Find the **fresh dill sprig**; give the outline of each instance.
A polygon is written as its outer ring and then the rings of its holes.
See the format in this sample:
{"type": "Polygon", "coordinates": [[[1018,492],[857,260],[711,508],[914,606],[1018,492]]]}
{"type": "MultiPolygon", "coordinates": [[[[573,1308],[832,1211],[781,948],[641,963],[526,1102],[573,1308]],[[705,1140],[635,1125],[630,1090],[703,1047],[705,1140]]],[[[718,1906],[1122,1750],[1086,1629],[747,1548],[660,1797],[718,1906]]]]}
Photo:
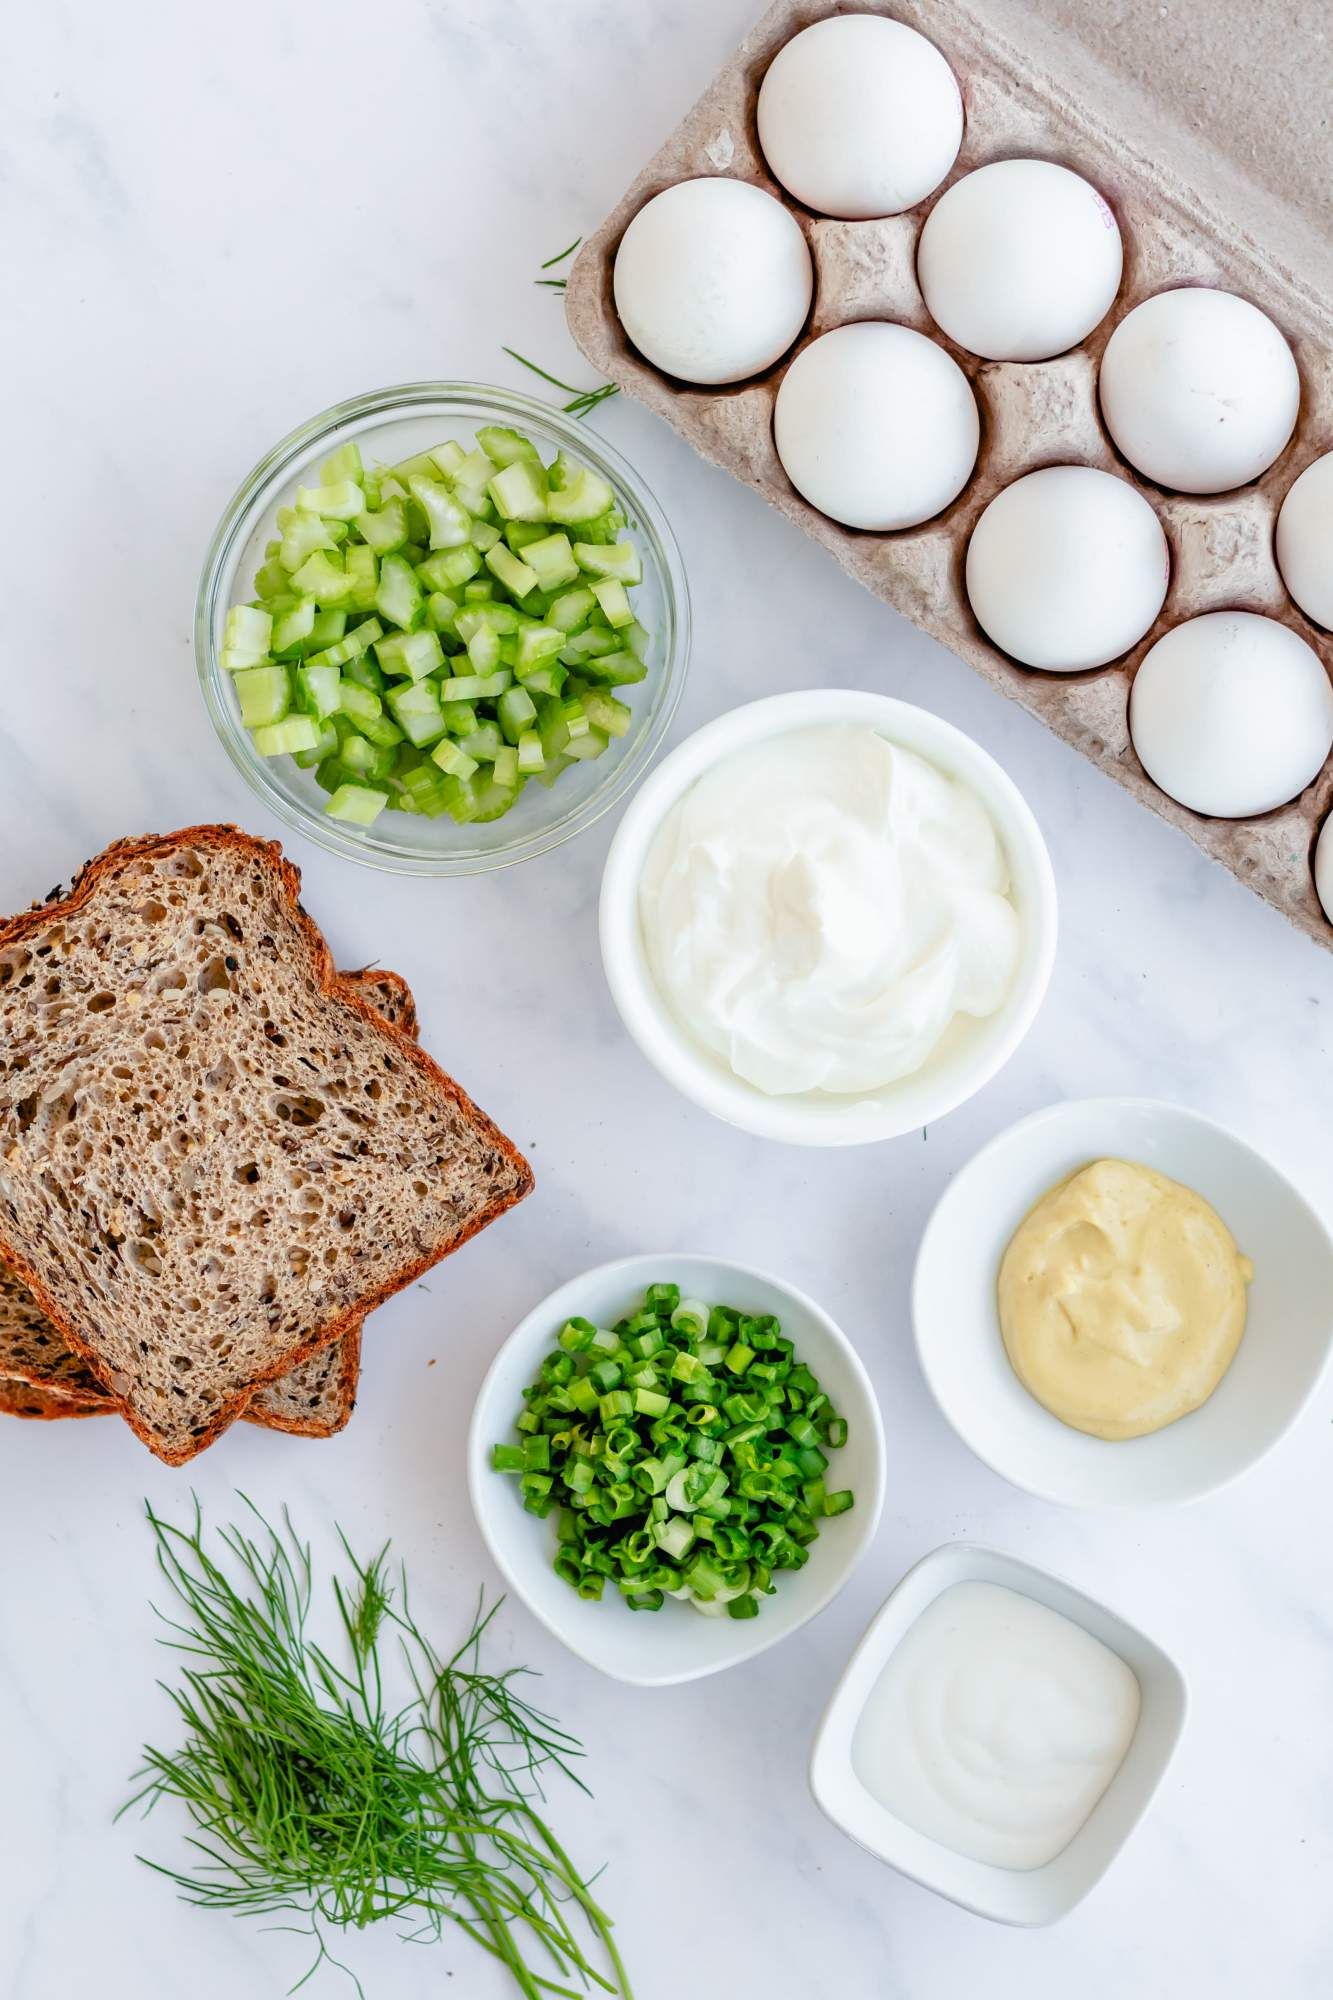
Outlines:
{"type": "MultiPolygon", "coordinates": [[[[521,365],[554,387],[562,391],[572,399],[561,406],[564,413],[583,418],[602,403],[619,393],[617,385],[608,382],[589,390],[580,390],[554,376],[507,345],[502,350],[521,365]]],[[[540,272],[544,273],[563,263],[577,251],[583,239],[579,236],[563,250],[540,265],[540,272]]],[[[539,286],[562,293],[566,288],[567,281],[564,277],[552,278],[540,275],[533,281],[539,286]]]]}
{"type": "Polygon", "coordinates": [[[162,1643],[186,1658],[178,1687],[164,1687],[184,1728],[184,1744],[172,1751],[146,1747],[135,1793],[120,1811],[176,1799],[194,1822],[187,1869],[146,1861],[194,1904],[248,1916],[295,1915],[317,1955],[293,1993],[326,1961],[348,1972],[327,1948],[326,1933],[394,1919],[411,1940],[437,1939],[454,1924],[507,1967],[524,2000],[577,2000],[590,1989],[633,2000],[607,1915],[542,1815],[544,1776],[555,1770],[586,1791],[570,1762],[583,1754],[578,1742],[516,1690],[526,1668],[491,1674],[480,1667],[480,1642],[498,1606],[479,1610],[463,1645],[447,1660],[434,1651],[411,1615],[404,1571],[391,1580],[388,1545],[363,1564],[339,1533],[351,1573],[331,1586],[350,1659],[342,1665],[306,1634],[315,1586],[311,1554],[285,1515],[279,1531],[242,1495],[252,1520],[220,1529],[210,1553],[198,1500],[190,1527],[177,1528],[147,1507],[160,1571],[181,1607],[162,1643]],[[400,1708],[387,1702],[390,1638],[412,1693],[400,1708]]]}

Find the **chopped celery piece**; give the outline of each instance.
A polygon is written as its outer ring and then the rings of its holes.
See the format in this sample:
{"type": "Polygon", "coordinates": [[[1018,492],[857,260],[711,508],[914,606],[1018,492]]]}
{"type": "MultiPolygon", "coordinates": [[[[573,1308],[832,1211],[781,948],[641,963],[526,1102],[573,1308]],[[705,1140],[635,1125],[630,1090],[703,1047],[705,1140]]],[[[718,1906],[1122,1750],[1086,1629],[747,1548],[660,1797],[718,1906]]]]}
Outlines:
{"type": "Polygon", "coordinates": [[[624,583],[617,577],[598,577],[591,587],[597,602],[611,627],[617,629],[626,627],[635,621],[624,583]]]}
{"type": "Polygon", "coordinates": [[[374,721],[383,713],[383,704],[378,694],[353,682],[345,680],[340,685],[340,710],[356,725],[374,721]]]}
{"type": "Polygon", "coordinates": [[[610,630],[596,626],[590,626],[571,636],[562,648],[559,657],[566,666],[581,667],[584,662],[593,656],[615,652],[619,649],[616,637],[610,630]]]}
{"type": "Polygon", "coordinates": [[[340,641],[345,635],[347,620],[347,612],[339,608],[329,608],[322,610],[316,609],[305,650],[310,657],[340,641]]]}
{"type": "Polygon", "coordinates": [[[462,779],[470,778],[478,768],[477,761],[467,755],[454,739],[446,737],[431,751],[431,758],[446,774],[462,779]]]}
{"type": "Polygon", "coordinates": [[[291,685],[287,668],[282,665],[264,665],[239,670],[235,673],[233,681],[240,707],[242,723],[249,729],[277,723],[287,715],[291,704],[291,685]]]}
{"type": "MultiPolygon", "coordinates": [[[[448,733],[461,739],[475,732],[479,726],[479,719],[474,703],[465,699],[444,699],[441,704],[443,717],[448,733]]],[[[456,686],[456,682],[444,682],[441,691],[456,686]]]]}
{"type": "Polygon", "coordinates": [[[577,541],[574,545],[574,554],[582,570],[596,577],[613,577],[628,585],[638,585],[642,579],[642,567],[638,551],[631,542],[619,542],[609,545],[597,545],[577,541]]]}
{"type": "Polygon", "coordinates": [[[534,696],[556,696],[561,692],[568,677],[567,670],[556,661],[547,661],[535,667],[525,670],[520,669],[517,675],[520,684],[534,696]]]}
{"type": "Polygon", "coordinates": [[[543,521],[547,519],[547,502],[546,477],[539,461],[521,459],[514,461],[496,473],[488,482],[487,490],[498,512],[504,520],[543,521]]]}
{"type": "Polygon", "coordinates": [[[469,662],[478,674],[485,675],[493,671],[499,662],[499,636],[489,624],[480,624],[471,634],[467,641],[467,650],[469,662]]]}
{"type": "Polygon", "coordinates": [[[385,698],[395,720],[409,742],[418,748],[425,748],[445,733],[446,725],[435,683],[426,680],[398,685],[388,691],[385,698]]]}
{"type": "Polygon", "coordinates": [[[531,728],[537,718],[536,706],[530,694],[524,688],[515,686],[508,689],[500,695],[497,704],[497,714],[500,728],[508,742],[516,744],[521,733],[531,728]]]}
{"type": "Polygon", "coordinates": [[[337,666],[307,662],[298,669],[297,677],[298,697],[304,710],[323,720],[340,711],[340,697],[341,679],[337,666]]]}
{"type": "Polygon", "coordinates": [[[632,718],[630,708],[614,696],[600,689],[588,688],[581,698],[586,715],[592,725],[610,737],[619,738],[626,734],[632,718]]]}
{"type": "Polygon", "coordinates": [[[596,600],[590,588],[582,587],[564,593],[556,597],[546,613],[546,622],[566,634],[572,634],[584,623],[596,604],[596,600]]]}
{"type": "Polygon", "coordinates": [[[609,737],[597,728],[589,728],[584,735],[572,738],[565,754],[575,761],[586,761],[600,756],[609,746],[609,737]]]}
{"type": "Polygon", "coordinates": [[[387,555],[381,562],[379,583],[375,604],[384,621],[405,630],[413,629],[417,623],[423,600],[423,592],[411,565],[402,554],[387,555]]]}
{"type": "Polygon", "coordinates": [[[411,495],[423,512],[429,525],[429,541],[432,550],[460,547],[468,543],[471,535],[471,518],[466,510],[439,480],[413,475],[408,482],[411,495]]]}
{"type": "Polygon", "coordinates": [[[442,592],[436,591],[427,599],[426,616],[428,625],[436,632],[454,638],[458,637],[456,621],[458,612],[457,601],[442,592]]]}
{"type": "Polygon", "coordinates": [[[488,628],[500,636],[512,635],[520,629],[520,614],[509,604],[487,600],[471,600],[465,602],[465,608],[459,613],[457,621],[460,636],[465,642],[477,629],[488,628]]]}
{"type": "Polygon", "coordinates": [[[291,715],[282,720],[255,728],[252,732],[252,742],[258,755],[267,757],[313,751],[318,745],[321,735],[320,727],[314,718],[304,715],[291,715]]]}
{"type": "Polygon", "coordinates": [[[297,511],[344,521],[352,521],[363,512],[365,507],[365,494],[359,483],[349,479],[331,484],[299,488],[296,499],[297,511]]]}
{"type": "Polygon", "coordinates": [[[272,650],[276,657],[294,657],[300,653],[313,631],[318,613],[313,599],[300,599],[295,606],[272,620],[272,650]]]}
{"type": "Polygon", "coordinates": [[[434,631],[420,630],[413,632],[395,633],[376,642],[375,650],[378,663],[385,674],[396,677],[406,676],[417,681],[436,671],[443,663],[443,651],[438,637],[434,631]]]}
{"type": "Polygon", "coordinates": [[[448,592],[459,589],[478,574],[482,563],[481,554],[470,540],[462,545],[440,550],[427,558],[420,566],[417,573],[423,583],[433,590],[448,592]]]}
{"type": "Polygon", "coordinates": [[[494,722],[479,723],[472,731],[460,737],[460,746],[466,754],[478,762],[493,762],[503,746],[503,741],[498,727],[494,722]]]}
{"type": "Polygon", "coordinates": [[[293,586],[304,596],[311,597],[322,607],[343,605],[352,592],[353,579],[348,576],[340,557],[321,550],[315,550],[292,576],[293,586]]]}
{"type": "Polygon", "coordinates": [[[368,826],[375,821],[388,803],[389,796],[387,792],[350,782],[341,784],[329,799],[325,809],[327,815],[351,824],[368,826]]]}
{"type": "Polygon", "coordinates": [[[536,574],[539,587],[546,591],[555,591],[562,585],[576,581],[580,573],[569,538],[562,533],[554,533],[528,543],[523,549],[523,559],[536,574]]]}
{"type": "Polygon", "coordinates": [[[322,725],[317,742],[310,750],[293,752],[295,764],[302,768],[313,768],[330,756],[336,753],[339,747],[339,739],[336,732],[328,722],[322,725]]]}
{"type": "Polygon", "coordinates": [[[502,543],[498,544],[485,555],[484,561],[495,577],[515,596],[521,598],[539,586],[539,578],[535,570],[502,543]]]}
{"type": "Polygon", "coordinates": [[[587,658],[579,664],[578,671],[586,678],[605,686],[633,685],[647,677],[647,665],[626,649],[587,658]]]}
{"type": "Polygon", "coordinates": [[[381,556],[399,551],[408,540],[408,527],[406,510],[401,499],[393,497],[380,510],[363,512],[358,518],[356,525],[364,540],[377,555],[381,556]]]}
{"type": "Polygon", "coordinates": [[[539,733],[532,727],[519,732],[516,745],[517,762],[519,771],[526,775],[538,772],[544,767],[545,758],[539,733]]]}
{"type": "Polygon", "coordinates": [[[350,610],[357,613],[366,613],[375,609],[378,592],[378,560],[374,551],[364,544],[348,544],[343,551],[345,570],[352,584],[347,601],[350,610]]]}
{"type": "Polygon", "coordinates": [[[506,669],[487,675],[479,674],[456,676],[442,683],[442,688],[450,699],[469,702],[496,698],[510,688],[513,680],[512,673],[506,669]]]}
{"type": "Polygon", "coordinates": [[[290,578],[280,560],[270,556],[257,572],[255,578],[255,595],[272,609],[276,599],[289,592],[290,578]]]}
{"type": "Polygon", "coordinates": [[[612,489],[601,477],[561,452],[550,470],[546,518],[565,524],[581,524],[595,519],[612,507],[614,500],[612,489]]]}
{"type": "Polygon", "coordinates": [[[487,497],[488,484],[495,471],[494,463],[482,450],[475,450],[461,457],[452,475],[455,493],[474,517],[487,511],[489,504],[487,497]]]}
{"type": "Polygon", "coordinates": [[[320,484],[331,485],[345,479],[361,483],[363,479],[363,464],[359,447],[355,441],[349,441],[335,450],[320,468],[320,484]]]}
{"type": "Polygon", "coordinates": [[[312,553],[320,550],[329,551],[337,546],[327,524],[314,514],[296,514],[284,532],[278,560],[283,570],[291,577],[298,571],[312,553]]]}
{"type": "Polygon", "coordinates": [[[560,713],[568,731],[571,745],[588,732],[591,726],[581,701],[575,697],[560,703],[560,713]]]}
{"type": "Polygon", "coordinates": [[[483,554],[501,539],[500,531],[491,523],[484,519],[478,517],[474,514],[471,539],[474,546],[483,554]]]}
{"type": "Polygon", "coordinates": [[[651,636],[643,625],[635,619],[618,634],[621,641],[640,661],[645,660],[651,640],[651,636]]]}
{"type": "Polygon", "coordinates": [[[454,440],[449,440],[439,446],[432,449],[426,454],[438,472],[447,480],[453,478],[465,456],[462,447],[454,440]]]}
{"type": "Polygon", "coordinates": [[[366,650],[346,662],[342,668],[343,679],[354,683],[378,693],[383,693],[386,684],[385,679],[370,652],[366,650]]]}
{"type": "Polygon", "coordinates": [[[353,734],[341,744],[340,755],[344,766],[355,777],[378,781],[388,777],[393,769],[394,758],[392,746],[375,746],[364,736],[353,734]]]}
{"type": "Polygon", "coordinates": [[[519,766],[518,751],[514,746],[503,745],[494,757],[493,781],[507,789],[516,789],[519,782],[519,766]]]}
{"type": "Polygon", "coordinates": [[[356,660],[382,636],[383,628],[378,619],[369,618],[320,653],[308,655],[307,664],[335,666],[341,668],[356,660]]]}
{"type": "Polygon", "coordinates": [[[270,612],[248,605],[235,605],[228,610],[224,624],[223,650],[237,657],[249,655],[251,664],[258,664],[267,658],[272,644],[274,620],[270,612]]]}
{"type": "Polygon", "coordinates": [[[520,675],[531,668],[556,658],[564,645],[564,635],[555,628],[539,623],[521,626],[518,634],[517,669],[520,675]]]}
{"type": "Polygon", "coordinates": [[[547,523],[513,520],[506,524],[503,534],[503,540],[514,554],[521,555],[530,544],[547,539],[548,533],[547,523]]]}
{"type": "Polygon", "coordinates": [[[526,459],[539,464],[540,460],[537,449],[528,438],[513,428],[491,425],[479,428],[476,434],[477,445],[497,467],[503,468],[520,459],[526,459]]]}

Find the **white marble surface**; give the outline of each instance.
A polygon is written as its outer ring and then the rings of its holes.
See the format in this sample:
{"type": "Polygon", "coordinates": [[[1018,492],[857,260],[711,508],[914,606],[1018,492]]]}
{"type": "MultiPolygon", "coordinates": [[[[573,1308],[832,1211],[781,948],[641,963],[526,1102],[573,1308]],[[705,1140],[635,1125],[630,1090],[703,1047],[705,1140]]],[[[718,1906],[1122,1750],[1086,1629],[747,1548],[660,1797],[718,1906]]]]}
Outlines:
{"type": "MultiPolygon", "coordinates": [[[[1134,1999],[1323,2000],[1333,1978],[1332,1396],[1243,1486],[1189,1512],[1091,1519],[1026,1500],[972,1461],[929,1403],[910,1351],[906,1291],[918,1229],[951,1170],[1012,1118],[1062,1095],[1155,1092],[1222,1116],[1275,1157],[1326,1208],[1333,1200],[1328,1068],[1333,962],[928,640],[851,586],[816,549],[628,403],[595,420],[649,477],[677,526],[696,597],[698,648],[675,736],[749,696],[824,681],[883,687],[936,708],[978,736],[1026,789],[1051,841],[1063,907],[1062,951],[1049,1000],[1027,1045],[981,1098],[930,1132],[877,1149],[824,1156],[762,1145],[716,1127],[669,1092],[620,1032],[599,975],[594,902],[609,826],[517,873],[435,886],[377,878],[290,843],[341,960],[401,967],[420,996],[426,1042],[532,1154],[535,1198],[372,1323],[360,1410],[343,1438],[319,1445],[239,1427],[185,1475],[169,1473],[112,1424],[6,1425],[0,1449],[0,1990],[8,2000],[277,1997],[305,1967],[302,1943],[187,1909],[134,1859],[137,1829],[109,1823],[145,1736],[169,1729],[148,1602],[152,1581],[142,1499],[180,1510],[192,1484],[219,1517],[236,1486],[314,1528],[337,1517],[364,1546],[392,1533],[440,1637],[461,1631],[479,1583],[495,1584],[467,1509],[459,1454],[471,1399],[493,1347],[536,1297],[578,1268],[634,1248],[694,1246],[773,1266],[824,1300],[859,1342],[881,1396],[891,1455],[889,1506],[872,1553],[834,1608],[750,1669],[663,1694],[624,1690],[579,1667],[514,1603],[501,1614],[497,1654],[540,1667],[550,1705],[587,1740],[595,1806],[559,1796],[555,1813],[581,1858],[611,1862],[602,1884],[642,2000],[689,1992],[835,2000],[1134,1999]],[[849,1646],[900,1571],[929,1547],[967,1534],[1052,1564],[1139,1619],[1186,1664],[1195,1698],[1185,1744],[1153,1815],[1087,1906],[1049,1933],[998,1931],[892,1876],[821,1821],[803,1782],[811,1729],[849,1646]]],[[[500,342],[577,370],[555,301],[529,283],[536,264],[603,213],[749,23],[758,0],[528,0],[234,1],[225,9],[49,0],[10,19],[0,83],[0,201],[6,517],[0,764],[0,907],[18,908],[115,835],[217,816],[272,832],[213,740],[191,665],[191,603],[205,540],[240,474],[293,423],[348,392],[413,377],[520,378],[500,342]]],[[[422,1950],[367,1936],[348,1949],[374,2000],[510,1990],[461,1938],[422,1950]]],[[[164,1818],[149,1851],[180,1852],[164,1818]]]]}

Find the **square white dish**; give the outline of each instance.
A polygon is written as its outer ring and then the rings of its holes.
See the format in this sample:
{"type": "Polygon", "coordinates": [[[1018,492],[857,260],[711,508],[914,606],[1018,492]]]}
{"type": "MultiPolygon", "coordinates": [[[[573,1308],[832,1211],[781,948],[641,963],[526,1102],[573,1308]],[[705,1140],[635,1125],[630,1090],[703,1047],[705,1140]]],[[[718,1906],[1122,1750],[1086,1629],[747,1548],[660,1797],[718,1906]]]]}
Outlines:
{"type": "Polygon", "coordinates": [[[714,1257],[662,1252],[628,1257],[575,1276],[535,1306],[500,1348],[478,1394],[469,1432],[468,1479],[473,1510],[490,1553],[512,1589],[546,1628],[584,1662],[623,1682],[661,1687],[699,1678],[751,1659],[803,1625],[827,1605],[845,1583],[876,1532],[884,1497],[885,1451],[881,1418],[869,1378],[848,1336],[813,1300],[778,1278],[714,1257]],[[566,1319],[579,1314],[604,1327],[637,1308],[649,1283],[676,1282],[684,1295],[776,1317],[848,1426],[847,1443],[830,1456],[829,1489],[851,1489],[854,1507],[824,1522],[804,1567],[775,1576],[776,1590],[751,1620],[703,1616],[684,1603],[668,1602],[656,1612],[633,1612],[613,1589],[600,1601],[584,1601],[552,1568],[556,1524],[525,1511],[516,1480],[491,1468],[492,1445],[511,1441],[524,1393],[566,1319]]]}
{"type": "Polygon", "coordinates": [[[1143,1506],[1185,1502],[1216,1490],[1255,1465],[1295,1422],[1318,1386],[1333,1346],[1333,1242],[1323,1221],[1295,1187],[1245,1141],[1207,1118],[1165,1101],[1104,1097],[1059,1103],[1020,1121],[989,1143],[952,1179],[922,1234],[913,1282],[912,1315],[920,1364],[937,1404],[963,1441],[995,1472],[1042,1499],[1078,1506],[1143,1506]],[[1198,1192],[1213,1206],[1254,1268],[1245,1331],[1233,1362],[1212,1396],[1195,1412],[1148,1436],[1109,1442],[1069,1427],[1043,1408],[1019,1381],[1008,1360],[999,1327],[995,1285],[1004,1251],[1023,1217],[1052,1186],[1091,1161],[1108,1156],[1144,1164],[1198,1192]]]}
{"type": "Polygon", "coordinates": [[[1119,1615],[1060,1578],[1003,1552],[961,1542],[944,1545],[921,1559],[896,1586],[858,1644],[821,1719],[811,1756],[810,1783],[815,1800],[827,1817],[853,1840],[903,1875],[979,1916],[1014,1926],[1047,1926],[1066,1916],[1099,1881],[1147,1809],[1165,1773],[1184,1726],[1188,1700],[1184,1675],[1162,1648],[1119,1615]],[[974,1580],[1016,1590],[1072,1620],[1123,1658],[1138,1679],[1142,1703],[1138,1723],[1127,1753],[1099,1802],[1066,1848],[1043,1867],[1018,1872],[961,1856],[897,1818],[866,1789],[852,1764],[852,1742],[867,1699],[892,1652],[914,1622],[945,1589],[974,1580]]]}

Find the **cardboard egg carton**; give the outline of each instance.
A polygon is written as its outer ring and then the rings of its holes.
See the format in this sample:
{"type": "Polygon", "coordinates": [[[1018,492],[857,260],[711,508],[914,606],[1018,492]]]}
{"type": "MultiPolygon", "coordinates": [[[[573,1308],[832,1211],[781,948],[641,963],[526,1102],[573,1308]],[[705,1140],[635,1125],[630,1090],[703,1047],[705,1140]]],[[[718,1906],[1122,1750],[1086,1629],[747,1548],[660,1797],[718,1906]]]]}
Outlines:
{"type": "Polygon", "coordinates": [[[703,456],[746,482],[833,553],[847,572],[953,650],[1328,949],[1333,937],[1313,889],[1310,852],[1333,797],[1333,759],[1295,802],[1259,818],[1234,822],[1201,817],[1169,800],[1147,777],[1131,746],[1126,715],[1131,678],[1146,650],[1172,625],[1210,609],[1245,608],[1283,620],[1332,663],[1333,643],[1287,597],[1272,553],[1276,514],[1293,479],[1333,443],[1333,288],[1324,79],[1331,33],[1321,0],[1294,0],[1291,33],[1257,19],[1247,0],[1211,0],[1201,9],[1154,0],[1120,0],[1113,27],[1084,0],[1046,0],[1039,17],[1028,0],[856,0],[855,6],[777,0],[578,256],[565,295],[571,332],[594,367],[669,421],[703,456]],[[1097,185],[1117,213],[1126,255],[1121,289],[1109,316],[1083,345],[1047,363],[987,363],[949,343],[928,316],[915,276],[916,237],[939,192],[907,214],[873,222],[820,219],[792,200],[770,175],[757,142],[755,107],[759,84],[776,51],[800,29],[833,12],[885,13],[923,31],[951,62],[967,113],[962,151],[944,187],[983,163],[1029,155],[1066,164],[1097,185]],[[936,337],[969,375],[982,415],[978,468],[956,503],[925,526],[887,535],[844,528],[805,503],[787,480],[772,443],[773,400],[787,364],[807,341],[842,323],[883,317],[936,337]],[[1124,660],[1086,673],[1058,676],[1021,667],[991,646],[969,609],[963,582],[965,548],[976,518],[1000,489],[1032,469],[1065,462],[1094,466],[1126,476],[1155,506],[1171,545],[1172,581],[1162,616],[1124,660]],[[1302,378],[1302,408],[1293,442],[1259,482],[1220,497],[1173,495],[1140,478],[1117,457],[1100,418],[1096,389],[1099,358],[1116,324],[1147,296],[1189,282],[1233,290],[1265,309],[1290,340],[1302,378]],[[697,389],[663,375],[630,348],[613,308],[613,256],[628,222],[654,193],[685,178],[721,174],[754,182],[784,201],[809,239],[817,285],[810,319],[798,345],[765,375],[722,389],[697,389]]]}

